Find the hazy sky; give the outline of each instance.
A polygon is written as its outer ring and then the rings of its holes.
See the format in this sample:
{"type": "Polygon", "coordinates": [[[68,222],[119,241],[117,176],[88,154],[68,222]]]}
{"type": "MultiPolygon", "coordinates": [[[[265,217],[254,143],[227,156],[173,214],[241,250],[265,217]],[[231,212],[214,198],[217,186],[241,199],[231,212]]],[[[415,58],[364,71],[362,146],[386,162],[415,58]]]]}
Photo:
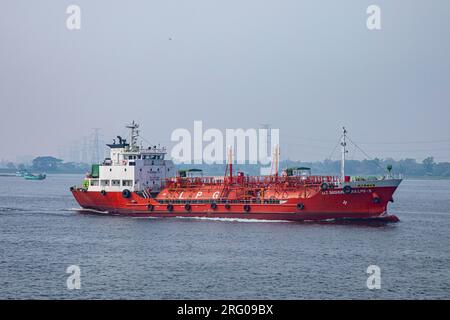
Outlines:
{"type": "MultiPolygon", "coordinates": [[[[395,158],[435,156],[437,161],[450,161],[450,0],[426,0],[347,0],[166,0],[114,1],[109,0],[35,1],[3,0],[0,6],[0,157],[14,160],[17,155],[58,155],[58,150],[101,127],[105,140],[124,133],[123,125],[134,119],[140,122],[146,140],[168,144],[174,128],[193,129],[193,120],[202,120],[207,128],[253,128],[265,122],[280,130],[282,157],[305,160],[323,159],[329,156],[339,137],[341,125],[346,125],[353,140],[358,141],[369,155],[395,158]],[[370,32],[366,26],[366,8],[373,3],[381,6],[382,30],[370,32]],[[81,6],[81,30],[71,31],[66,28],[66,9],[71,3],[81,6]]],[[[350,157],[361,158],[354,150],[350,149],[350,157]]]]}

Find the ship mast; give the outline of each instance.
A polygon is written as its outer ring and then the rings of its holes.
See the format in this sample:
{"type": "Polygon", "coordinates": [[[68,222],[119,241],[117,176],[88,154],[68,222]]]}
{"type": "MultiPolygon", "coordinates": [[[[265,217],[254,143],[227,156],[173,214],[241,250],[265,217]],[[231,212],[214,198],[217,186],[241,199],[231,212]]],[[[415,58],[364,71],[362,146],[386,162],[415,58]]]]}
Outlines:
{"type": "Polygon", "coordinates": [[[347,131],[345,127],[343,127],[343,133],[341,143],[341,151],[342,155],[341,160],[341,182],[345,182],[345,165],[346,153],[348,152],[346,149],[346,137],[347,131]]]}
{"type": "Polygon", "coordinates": [[[274,146],[274,149],[272,155],[271,174],[271,175],[275,175],[273,176],[278,177],[279,163],[279,157],[280,155],[279,146],[278,144],[274,146]]]}
{"type": "Polygon", "coordinates": [[[130,137],[130,150],[135,151],[138,149],[137,143],[137,139],[139,136],[139,129],[138,131],[139,125],[133,120],[131,124],[130,124],[125,127],[131,130],[130,137]]]}

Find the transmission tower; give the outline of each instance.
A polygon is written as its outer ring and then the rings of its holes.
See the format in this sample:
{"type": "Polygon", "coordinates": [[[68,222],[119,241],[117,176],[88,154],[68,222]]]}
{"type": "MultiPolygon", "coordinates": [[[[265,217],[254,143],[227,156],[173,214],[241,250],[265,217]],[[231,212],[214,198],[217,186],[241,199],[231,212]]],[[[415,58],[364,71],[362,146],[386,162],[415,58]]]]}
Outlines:
{"type": "Polygon", "coordinates": [[[81,159],[78,159],[83,163],[88,163],[88,137],[82,137],[81,154],[81,159]]]}
{"type": "Polygon", "coordinates": [[[93,131],[92,136],[91,143],[92,159],[92,163],[99,163],[101,159],[100,154],[100,132],[99,134],[100,128],[92,128],[93,131]]]}

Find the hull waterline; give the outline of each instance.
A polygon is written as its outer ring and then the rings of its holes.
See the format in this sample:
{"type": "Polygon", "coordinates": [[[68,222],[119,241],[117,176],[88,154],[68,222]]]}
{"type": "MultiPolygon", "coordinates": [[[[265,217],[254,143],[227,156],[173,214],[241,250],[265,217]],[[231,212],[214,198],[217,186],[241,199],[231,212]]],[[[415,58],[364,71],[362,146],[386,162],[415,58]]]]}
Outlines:
{"type": "Polygon", "coordinates": [[[81,190],[72,190],[73,195],[82,208],[98,213],[137,217],[174,218],[172,217],[203,218],[246,219],[269,220],[298,221],[354,220],[372,220],[390,222],[398,222],[399,220],[396,216],[387,214],[387,206],[396,188],[378,188],[377,193],[383,199],[387,199],[375,205],[372,201],[372,192],[364,192],[348,195],[341,193],[331,195],[326,193],[318,193],[315,197],[308,199],[290,199],[283,204],[253,203],[213,203],[191,204],[187,207],[185,203],[161,203],[152,198],[142,198],[134,192],[130,198],[124,198],[120,192],[111,192],[103,194],[99,192],[89,192],[81,190]],[[297,207],[301,200],[302,208],[297,207]]]}

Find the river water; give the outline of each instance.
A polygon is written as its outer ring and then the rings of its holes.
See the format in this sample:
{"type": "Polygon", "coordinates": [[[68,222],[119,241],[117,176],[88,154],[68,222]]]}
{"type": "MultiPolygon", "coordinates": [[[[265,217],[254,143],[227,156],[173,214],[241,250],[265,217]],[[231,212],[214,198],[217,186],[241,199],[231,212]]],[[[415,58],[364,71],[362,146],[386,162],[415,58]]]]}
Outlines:
{"type": "Polygon", "coordinates": [[[81,183],[82,175],[49,175],[45,181],[29,181],[16,177],[0,177],[0,298],[7,299],[80,299],[84,298],[159,299],[402,299],[450,298],[450,181],[405,180],[394,197],[390,212],[398,215],[401,223],[384,225],[316,223],[228,221],[224,220],[129,218],[80,214],[76,210],[78,206],[69,192],[69,186],[81,183]],[[367,267],[374,264],[380,268],[381,288],[369,290],[367,286],[367,267]],[[69,290],[66,281],[69,276],[65,270],[72,265],[79,266],[81,289],[69,290]]]}

